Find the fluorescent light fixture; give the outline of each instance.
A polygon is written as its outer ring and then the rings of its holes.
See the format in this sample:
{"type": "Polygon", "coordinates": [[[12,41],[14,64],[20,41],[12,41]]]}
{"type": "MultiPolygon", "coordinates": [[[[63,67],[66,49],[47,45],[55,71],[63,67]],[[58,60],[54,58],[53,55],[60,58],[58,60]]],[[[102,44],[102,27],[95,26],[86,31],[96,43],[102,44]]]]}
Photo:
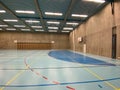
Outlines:
{"type": "Polygon", "coordinates": [[[58,27],[48,27],[48,29],[58,29],[58,27]]]}
{"type": "Polygon", "coordinates": [[[49,30],[49,32],[57,32],[57,30],[49,30]]]}
{"type": "Polygon", "coordinates": [[[104,0],[82,0],[85,1],[98,3],[104,3],[106,1],[104,0]]]}
{"type": "Polygon", "coordinates": [[[13,28],[6,28],[6,30],[10,30],[13,31],[17,29],[13,28]]]}
{"type": "Polygon", "coordinates": [[[60,24],[60,22],[51,21],[47,21],[48,24],[60,24]]]}
{"type": "Polygon", "coordinates": [[[6,13],[6,11],[4,10],[0,10],[0,13],[6,13]]]}
{"type": "Polygon", "coordinates": [[[42,28],[42,26],[30,26],[33,28],[42,28]]]}
{"type": "Polygon", "coordinates": [[[18,20],[14,19],[5,19],[2,21],[11,22],[18,22],[18,20]]]}
{"type": "Polygon", "coordinates": [[[58,16],[62,16],[63,14],[62,13],[58,13],[50,12],[45,12],[45,15],[51,15],[58,16]]]}
{"type": "Polygon", "coordinates": [[[35,11],[31,11],[27,10],[29,11],[25,10],[15,10],[16,13],[20,13],[23,14],[21,13],[26,14],[35,14],[35,11]]]}
{"type": "Polygon", "coordinates": [[[79,23],[68,22],[65,24],[70,25],[78,25],[79,23]]]}
{"type": "Polygon", "coordinates": [[[41,21],[35,20],[25,20],[25,22],[32,23],[39,23],[41,21]]]}
{"type": "Polygon", "coordinates": [[[65,27],[62,29],[67,30],[73,30],[73,28],[65,27]]]}
{"type": "Polygon", "coordinates": [[[30,29],[20,29],[23,31],[30,31],[30,29]]]}
{"type": "Polygon", "coordinates": [[[72,17],[84,17],[82,18],[88,17],[88,15],[84,15],[78,14],[72,14],[72,17]]]}
{"type": "Polygon", "coordinates": [[[43,31],[45,30],[37,29],[34,31],[43,31]]]}
{"type": "Polygon", "coordinates": [[[67,33],[71,31],[61,31],[67,33]]]}
{"type": "Polygon", "coordinates": [[[22,28],[26,26],[22,25],[14,25],[14,27],[22,27],[22,28]]]}
{"type": "Polygon", "coordinates": [[[8,27],[8,25],[0,25],[0,27],[8,27]]]}

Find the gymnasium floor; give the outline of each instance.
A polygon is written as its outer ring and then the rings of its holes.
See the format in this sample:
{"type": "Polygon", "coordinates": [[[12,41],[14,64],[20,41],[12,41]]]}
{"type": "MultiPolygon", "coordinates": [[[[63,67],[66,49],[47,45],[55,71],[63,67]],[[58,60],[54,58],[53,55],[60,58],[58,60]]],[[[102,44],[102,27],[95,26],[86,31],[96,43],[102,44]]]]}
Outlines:
{"type": "Polygon", "coordinates": [[[114,60],[108,58],[97,56],[89,55],[85,55],[81,53],[64,50],[59,51],[59,50],[9,50],[0,50],[0,90],[120,90],[120,61],[114,60]]]}

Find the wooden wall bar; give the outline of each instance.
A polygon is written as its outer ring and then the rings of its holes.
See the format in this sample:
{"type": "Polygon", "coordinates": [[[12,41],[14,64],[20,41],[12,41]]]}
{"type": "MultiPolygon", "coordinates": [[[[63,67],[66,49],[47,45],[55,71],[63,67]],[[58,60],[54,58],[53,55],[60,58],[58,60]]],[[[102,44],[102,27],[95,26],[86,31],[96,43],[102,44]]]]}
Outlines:
{"type": "MultiPolygon", "coordinates": [[[[40,49],[42,47],[42,49],[46,49],[46,48],[51,49],[49,48],[54,49],[69,49],[69,35],[67,34],[62,34],[48,33],[50,34],[46,33],[38,33],[22,32],[0,32],[0,44],[1,42],[0,47],[0,49],[17,49],[17,46],[16,41],[19,42],[28,42],[26,43],[30,42],[28,43],[33,42],[33,43],[37,42],[42,43],[38,45],[42,46],[40,47],[36,44],[31,44],[32,46],[30,47],[30,44],[29,47],[27,48],[35,47],[35,46],[38,47],[40,49]],[[54,41],[54,43],[51,42],[54,41]],[[48,44],[45,43],[50,43],[48,44]],[[43,46],[45,45],[45,47],[43,46]]],[[[26,44],[22,45],[25,46],[25,45],[26,44]]],[[[33,48],[36,49],[38,48],[33,48]]],[[[18,46],[19,48],[19,45],[18,46]]]]}
{"type": "Polygon", "coordinates": [[[47,50],[52,49],[51,46],[52,43],[16,43],[17,45],[17,49],[20,50],[47,50]]]}

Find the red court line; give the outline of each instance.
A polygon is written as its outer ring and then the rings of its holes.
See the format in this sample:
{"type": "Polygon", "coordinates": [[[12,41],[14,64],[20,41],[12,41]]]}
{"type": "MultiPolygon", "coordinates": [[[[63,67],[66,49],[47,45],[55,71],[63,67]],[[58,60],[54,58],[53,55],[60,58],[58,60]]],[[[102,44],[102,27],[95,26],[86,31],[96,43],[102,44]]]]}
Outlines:
{"type": "MultiPolygon", "coordinates": [[[[38,72],[33,69],[31,69],[29,64],[27,64],[27,58],[29,57],[29,56],[24,59],[24,63],[28,69],[29,69],[38,76],[44,79],[45,80],[49,81],[52,83],[57,85],[61,83],[57,81],[52,81],[48,80],[50,79],[48,78],[45,76],[44,76],[38,72]]],[[[67,89],[72,90],[76,90],[76,89],[70,86],[66,86],[67,89]]]]}

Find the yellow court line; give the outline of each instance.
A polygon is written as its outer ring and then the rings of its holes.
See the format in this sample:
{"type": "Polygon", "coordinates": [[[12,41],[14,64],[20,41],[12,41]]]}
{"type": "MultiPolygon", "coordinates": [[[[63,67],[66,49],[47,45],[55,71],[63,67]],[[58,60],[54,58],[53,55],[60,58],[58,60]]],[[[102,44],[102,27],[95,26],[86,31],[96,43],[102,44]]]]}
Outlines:
{"type": "MultiPolygon", "coordinates": [[[[84,68],[88,73],[92,74],[92,75],[100,80],[104,80],[104,78],[103,78],[91,70],[86,67],[86,66],[79,64],[80,66],[84,67],[84,68]]],[[[111,87],[115,90],[120,90],[120,88],[118,88],[112,84],[107,81],[105,81],[106,84],[111,87]]],[[[72,58],[70,56],[67,57],[72,58]]],[[[64,54],[64,55],[68,56],[65,54],[64,54]]]]}
{"type": "MultiPolygon", "coordinates": [[[[5,84],[6,86],[9,85],[14,81],[21,75],[25,72],[25,70],[23,71],[18,72],[15,76],[14,76],[5,84]]],[[[1,87],[0,90],[2,90],[6,87],[1,87]]],[[[26,69],[30,66],[28,64],[25,69],[26,69]]],[[[32,61],[31,65],[33,63],[32,61]]]]}
{"type": "MultiPolygon", "coordinates": [[[[104,80],[104,78],[103,78],[91,70],[85,67],[84,69],[91,74],[100,80],[104,80]]],[[[112,84],[106,81],[105,82],[106,84],[111,87],[115,90],[120,90],[120,89],[115,86],[112,84]]],[[[84,66],[83,65],[83,67],[84,67],[84,66]]]]}
{"type": "MultiPolygon", "coordinates": [[[[8,81],[5,85],[9,85],[10,84],[14,81],[21,75],[26,71],[24,70],[25,71],[21,71],[19,72],[8,81]]],[[[2,90],[6,87],[1,87],[0,90],[2,90]]]]}

